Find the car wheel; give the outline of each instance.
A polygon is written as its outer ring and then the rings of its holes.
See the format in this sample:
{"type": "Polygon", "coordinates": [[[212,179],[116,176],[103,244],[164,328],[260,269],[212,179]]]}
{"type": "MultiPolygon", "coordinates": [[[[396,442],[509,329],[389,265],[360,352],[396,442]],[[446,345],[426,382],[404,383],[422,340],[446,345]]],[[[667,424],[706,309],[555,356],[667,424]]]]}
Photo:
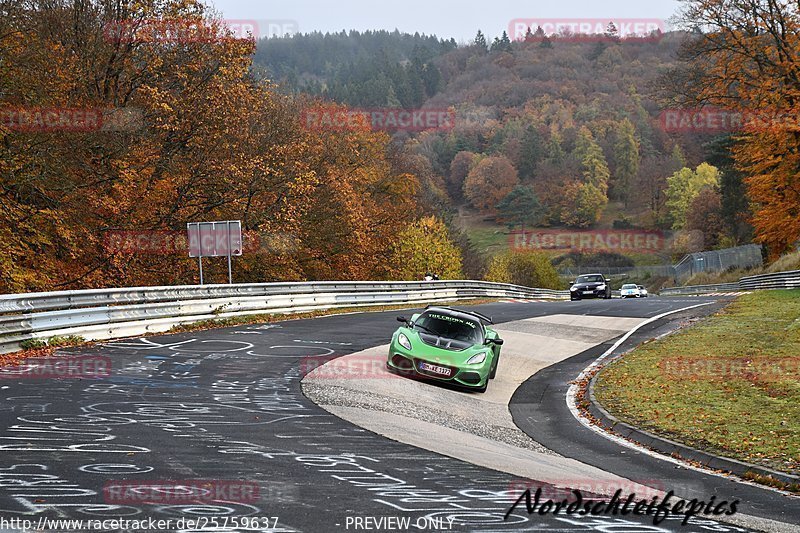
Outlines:
{"type": "Polygon", "coordinates": [[[495,379],[497,371],[497,368],[499,364],[499,356],[498,354],[495,358],[489,377],[489,379],[495,379]]]}
{"type": "Polygon", "coordinates": [[[572,296],[570,296],[570,301],[575,301],[579,300],[579,298],[572,296]]]}

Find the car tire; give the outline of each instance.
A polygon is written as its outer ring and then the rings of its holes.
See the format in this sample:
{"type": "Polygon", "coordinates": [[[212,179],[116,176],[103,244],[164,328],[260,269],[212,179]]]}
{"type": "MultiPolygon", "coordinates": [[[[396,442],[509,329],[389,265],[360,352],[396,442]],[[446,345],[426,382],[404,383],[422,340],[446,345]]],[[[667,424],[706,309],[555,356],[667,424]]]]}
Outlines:
{"type": "Polygon", "coordinates": [[[492,368],[490,372],[489,379],[495,379],[497,371],[497,368],[499,364],[499,355],[497,355],[494,360],[492,368]]]}
{"type": "Polygon", "coordinates": [[[570,301],[578,301],[579,299],[580,298],[572,297],[574,296],[570,296],[570,301]]]}

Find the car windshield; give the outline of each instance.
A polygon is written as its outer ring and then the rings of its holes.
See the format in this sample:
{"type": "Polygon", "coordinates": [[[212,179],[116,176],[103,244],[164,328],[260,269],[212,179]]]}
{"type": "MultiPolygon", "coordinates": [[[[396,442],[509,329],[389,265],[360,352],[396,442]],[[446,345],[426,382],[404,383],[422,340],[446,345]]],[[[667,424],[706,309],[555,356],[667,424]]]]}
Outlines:
{"type": "Polygon", "coordinates": [[[586,283],[601,283],[605,281],[602,275],[589,275],[587,276],[582,276],[578,278],[576,282],[577,284],[586,283]]]}
{"type": "Polygon", "coordinates": [[[461,318],[438,313],[432,312],[424,314],[417,319],[414,325],[424,332],[436,335],[445,338],[471,342],[474,344],[478,344],[482,342],[482,329],[479,323],[461,318]]]}
{"type": "Polygon", "coordinates": [[[622,286],[622,289],[637,289],[639,288],[635,285],[631,284],[626,284],[622,286]]]}

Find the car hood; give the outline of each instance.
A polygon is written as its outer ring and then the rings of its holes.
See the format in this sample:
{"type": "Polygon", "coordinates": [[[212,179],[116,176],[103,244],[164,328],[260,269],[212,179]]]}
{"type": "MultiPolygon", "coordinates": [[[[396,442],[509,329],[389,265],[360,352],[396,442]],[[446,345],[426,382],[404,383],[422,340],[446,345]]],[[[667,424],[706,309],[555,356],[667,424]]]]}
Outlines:
{"type": "MultiPolygon", "coordinates": [[[[425,359],[425,360],[453,366],[463,365],[468,359],[477,354],[484,351],[489,352],[491,348],[483,345],[466,343],[467,347],[460,350],[453,350],[452,344],[450,349],[443,347],[450,339],[443,339],[439,346],[422,341],[421,335],[436,338],[436,336],[403,327],[398,330],[407,336],[412,345],[412,349],[410,353],[412,357],[425,359]]],[[[460,341],[462,346],[464,341],[460,341]]]]}
{"type": "Polygon", "coordinates": [[[471,343],[473,342],[446,338],[423,332],[417,332],[417,335],[424,344],[446,350],[455,351],[462,351],[471,347],[475,344],[471,343]]]}

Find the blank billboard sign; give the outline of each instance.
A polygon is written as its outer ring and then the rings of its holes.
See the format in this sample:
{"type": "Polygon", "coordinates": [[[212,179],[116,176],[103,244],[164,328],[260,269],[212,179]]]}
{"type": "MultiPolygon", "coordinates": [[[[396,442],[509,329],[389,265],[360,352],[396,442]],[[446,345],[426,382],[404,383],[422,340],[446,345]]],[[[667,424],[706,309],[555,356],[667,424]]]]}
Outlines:
{"type": "Polygon", "coordinates": [[[242,233],[240,221],[223,221],[219,222],[211,222],[187,223],[189,246],[189,256],[193,258],[204,257],[242,256],[242,233]]]}

